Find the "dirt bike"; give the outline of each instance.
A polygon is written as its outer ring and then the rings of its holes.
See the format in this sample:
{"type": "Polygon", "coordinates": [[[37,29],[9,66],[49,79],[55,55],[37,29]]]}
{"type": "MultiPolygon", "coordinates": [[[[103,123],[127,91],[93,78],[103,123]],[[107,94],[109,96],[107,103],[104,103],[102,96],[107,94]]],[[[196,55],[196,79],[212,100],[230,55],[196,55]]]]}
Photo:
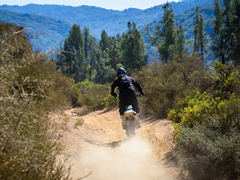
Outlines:
{"type": "MultiPolygon", "coordinates": [[[[132,105],[128,102],[127,106],[126,104],[126,109],[124,113],[124,118],[126,121],[125,125],[126,133],[128,137],[129,138],[130,138],[134,137],[137,131],[137,121],[136,123],[137,114],[134,110],[133,112],[132,105]]],[[[137,97],[144,97],[140,94],[137,94],[137,97]]]]}

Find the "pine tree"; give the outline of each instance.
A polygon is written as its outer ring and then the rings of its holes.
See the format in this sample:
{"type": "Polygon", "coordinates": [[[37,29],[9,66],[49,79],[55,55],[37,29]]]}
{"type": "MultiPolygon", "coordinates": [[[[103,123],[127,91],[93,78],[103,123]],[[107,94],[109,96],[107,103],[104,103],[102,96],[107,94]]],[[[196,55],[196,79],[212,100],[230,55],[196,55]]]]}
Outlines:
{"type": "Polygon", "coordinates": [[[206,42],[207,44],[206,35],[206,29],[204,20],[201,14],[200,13],[199,28],[198,41],[200,49],[200,51],[201,57],[203,62],[204,60],[204,54],[206,50],[206,42]]]}
{"type": "Polygon", "coordinates": [[[116,70],[117,68],[117,64],[122,63],[122,56],[121,41],[119,41],[117,37],[113,36],[112,38],[111,36],[111,44],[109,48],[109,63],[112,68],[116,70]]]}
{"type": "MultiPolygon", "coordinates": [[[[66,63],[69,68],[67,69],[66,74],[70,76],[74,75],[74,78],[76,82],[79,82],[81,79],[81,67],[84,61],[84,58],[82,58],[83,50],[83,45],[84,45],[82,33],[79,25],[74,24],[69,32],[69,33],[64,42],[64,51],[63,53],[65,60],[66,63]]],[[[64,61],[64,59],[61,60],[64,61]]]]}
{"type": "Polygon", "coordinates": [[[85,77],[84,74],[84,65],[83,67],[85,60],[84,48],[82,47],[80,47],[79,50],[75,51],[75,58],[74,62],[76,63],[77,67],[77,68],[75,72],[76,74],[74,80],[75,78],[75,82],[79,82],[83,81],[85,77]]]}
{"type": "Polygon", "coordinates": [[[197,6],[195,10],[195,14],[194,27],[194,52],[199,52],[200,50],[201,57],[204,62],[204,54],[206,50],[206,48],[205,50],[207,42],[206,37],[206,31],[205,22],[202,16],[199,11],[199,7],[197,6]]]}
{"type": "Polygon", "coordinates": [[[97,55],[97,51],[98,53],[97,49],[99,48],[95,38],[91,36],[89,38],[89,80],[92,81],[92,72],[95,66],[97,55]]]}
{"type": "Polygon", "coordinates": [[[230,38],[230,48],[229,55],[231,59],[235,64],[236,65],[240,65],[240,0],[232,0],[232,3],[229,9],[229,13],[228,11],[229,16],[230,26],[228,32],[229,30],[230,38]]]}
{"type": "Polygon", "coordinates": [[[97,73],[94,79],[95,82],[97,83],[101,83],[101,84],[105,83],[104,77],[105,75],[105,67],[106,65],[105,60],[102,56],[101,54],[101,50],[99,49],[97,54],[98,54],[95,65],[96,73],[97,73]]]}
{"type": "Polygon", "coordinates": [[[223,28],[224,20],[223,11],[221,7],[220,8],[220,4],[219,0],[217,0],[215,3],[215,7],[214,12],[215,18],[213,21],[213,31],[214,33],[211,38],[212,39],[212,43],[211,48],[213,51],[215,55],[215,59],[216,58],[221,62],[224,64],[225,64],[225,41],[223,28]]]}
{"type": "Polygon", "coordinates": [[[223,30],[224,36],[224,40],[225,40],[224,44],[225,49],[224,49],[226,54],[225,58],[225,62],[227,62],[231,60],[230,56],[231,50],[230,44],[231,30],[232,26],[231,28],[231,15],[230,17],[231,11],[231,6],[232,0],[223,0],[223,1],[225,8],[223,12],[224,19],[224,23],[223,27],[224,26],[223,30]]]}
{"type": "Polygon", "coordinates": [[[186,41],[185,36],[184,30],[182,24],[181,22],[177,30],[177,32],[175,46],[176,51],[182,58],[182,54],[186,53],[187,51],[186,47],[185,46],[186,41]]]}
{"type": "Polygon", "coordinates": [[[198,52],[200,47],[199,46],[198,38],[199,32],[199,26],[200,16],[199,7],[197,6],[195,10],[195,18],[193,22],[194,22],[194,50],[192,51],[197,52],[198,52]]]}
{"type": "Polygon", "coordinates": [[[90,40],[90,36],[89,27],[88,29],[85,25],[83,29],[84,46],[85,61],[84,62],[84,79],[88,78],[87,77],[87,74],[89,58],[90,47],[90,43],[89,38],[90,40]]]}
{"type": "Polygon", "coordinates": [[[149,25],[147,28],[148,28],[148,36],[150,40],[151,45],[156,45],[158,49],[159,56],[162,61],[162,62],[166,63],[171,61],[172,56],[176,53],[175,50],[176,29],[176,27],[174,24],[174,17],[175,17],[171,4],[167,3],[166,4],[162,6],[164,13],[160,22],[161,23],[160,26],[156,26],[155,29],[156,36],[152,36],[149,29],[149,25]]]}
{"type": "Polygon", "coordinates": [[[76,50],[80,49],[78,48],[83,46],[83,39],[81,30],[79,25],[74,24],[69,32],[69,34],[65,42],[66,42],[67,47],[68,45],[67,49],[70,50],[74,49],[73,48],[73,46],[76,50]]]}
{"type": "Polygon", "coordinates": [[[128,29],[127,33],[123,33],[122,51],[123,53],[123,64],[125,68],[129,73],[130,74],[135,70],[140,70],[143,65],[144,67],[147,63],[147,61],[145,51],[145,46],[143,37],[136,27],[136,25],[133,21],[133,23],[128,22],[128,29]]]}
{"type": "Polygon", "coordinates": [[[109,39],[108,35],[104,29],[101,34],[100,47],[102,51],[102,52],[107,50],[109,48],[110,44],[110,37],[109,39]]]}
{"type": "Polygon", "coordinates": [[[230,61],[234,62],[235,66],[240,64],[240,48],[239,44],[240,40],[240,10],[239,12],[240,6],[240,0],[223,0],[223,1],[225,8],[222,10],[219,5],[219,2],[216,2],[215,7],[215,19],[213,22],[213,29],[215,34],[214,34],[212,38],[213,40],[213,44],[212,48],[216,54],[217,58],[223,63],[230,61]]]}

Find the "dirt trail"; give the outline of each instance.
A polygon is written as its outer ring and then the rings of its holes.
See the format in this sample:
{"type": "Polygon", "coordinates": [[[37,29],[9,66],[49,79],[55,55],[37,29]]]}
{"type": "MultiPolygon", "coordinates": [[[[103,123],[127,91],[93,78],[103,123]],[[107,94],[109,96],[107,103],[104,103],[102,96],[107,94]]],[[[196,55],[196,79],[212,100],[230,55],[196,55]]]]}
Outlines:
{"type": "Polygon", "coordinates": [[[158,180],[156,179],[167,180],[174,179],[175,174],[172,172],[177,171],[173,168],[166,168],[161,160],[165,154],[171,150],[172,146],[172,135],[173,128],[170,122],[166,120],[158,120],[151,118],[143,118],[143,127],[138,130],[136,137],[132,140],[128,140],[124,130],[121,127],[121,125],[118,110],[106,111],[97,111],[82,117],[85,121],[83,125],[81,126],[74,127],[75,119],[79,117],[74,113],[74,109],[65,111],[63,116],[58,117],[58,119],[62,119],[64,117],[70,117],[70,122],[66,123],[61,123],[62,129],[61,133],[63,142],[67,145],[68,149],[65,153],[69,156],[69,160],[72,165],[71,176],[74,180],[89,174],[91,174],[84,179],[89,180],[158,180]]]}

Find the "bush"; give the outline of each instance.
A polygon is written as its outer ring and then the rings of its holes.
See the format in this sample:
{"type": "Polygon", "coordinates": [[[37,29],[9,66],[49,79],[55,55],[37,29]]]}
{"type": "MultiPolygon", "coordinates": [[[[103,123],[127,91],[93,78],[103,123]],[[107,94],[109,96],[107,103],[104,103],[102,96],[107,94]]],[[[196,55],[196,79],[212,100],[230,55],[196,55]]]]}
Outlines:
{"type": "Polygon", "coordinates": [[[67,123],[70,121],[70,118],[68,117],[64,117],[63,120],[66,124],[67,123]]]}
{"type": "Polygon", "coordinates": [[[75,126],[82,126],[84,122],[84,119],[82,118],[77,118],[75,124],[75,126]]]}
{"type": "Polygon", "coordinates": [[[177,157],[179,165],[183,172],[187,170],[190,174],[191,178],[195,180],[200,180],[209,179],[213,180],[238,179],[240,175],[240,131],[239,127],[240,119],[235,119],[229,120],[232,124],[227,133],[222,133],[222,129],[224,128],[221,123],[222,119],[219,119],[215,117],[207,117],[205,120],[206,124],[200,126],[196,124],[193,128],[187,127],[181,127],[179,135],[177,139],[175,149],[175,156],[177,157]]]}
{"type": "Polygon", "coordinates": [[[116,100],[112,97],[109,94],[110,85],[106,84],[108,85],[95,84],[87,80],[76,84],[76,86],[81,92],[81,98],[79,98],[79,103],[85,107],[85,113],[83,114],[86,114],[93,111],[105,109],[103,108],[110,108],[116,106],[116,100]]]}
{"type": "Polygon", "coordinates": [[[103,99],[103,104],[104,104],[106,109],[113,109],[117,107],[118,107],[118,102],[112,95],[108,95],[107,97],[103,99]]]}
{"type": "Polygon", "coordinates": [[[228,66],[218,63],[214,65],[215,75],[205,81],[204,86],[200,86],[200,88],[194,91],[184,100],[179,104],[181,108],[170,111],[168,118],[173,121],[175,130],[173,134],[175,145],[175,154],[183,171],[189,171],[193,179],[211,179],[215,180],[236,179],[240,177],[240,120],[239,107],[240,101],[239,92],[239,80],[237,70],[232,66],[228,66]]]}
{"type": "Polygon", "coordinates": [[[20,75],[16,79],[20,85],[21,83],[26,93],[35,92],[34,100],[38,101],[38,107],[47,110],[52,110],[59,107],[64,106],[70,106],[70,100],[71,84],[71,80],[65,76],[60,71],[56,71],[56,65],[54,61],[47,61],[46,57],[36,53],[31,55],[31,59],[26,66],[25,64],[20,68],[15,71],[20,75]]]}
{"type": "Polygon", "coordinates": [[[62,144],[58,141],[56,134],[56,125],[48,117],[48,113],[51,109],[67,102],[67,96],[65,93],[69,90],[68,79],[63,76],[60,72],[56,72],[56,66],[51,62],[45,63],[46,57],[38,52],[33,53],[27,35],[23,33],[25,27],[19,27],[15,25],[0,22],[0,102],[0,167],[0,179],[68,179],[69,171],[64,162],[59,162],[58,157],[64,148],[62,144]]]}
{"type": "Polygon", "coordinates": [[[224,99],[220,99],[220,97],[215,97],[214,99],[213,95],[209,94],[208,95],[205,91],[202,95],[198,90],[192,92],[192,95],[190,95],[183,101],[179,104],[183,107],[181,109],[173,110],[170,111],[168,115],[168,119],[171,120],[176,123],[178,123],[174,125],[177,127],[177,126],[181,127],[182,126],[193,127],[195,124],[202,125],[206,123],[205,121],[208,116],[215,117],[222,117],[222,121],[223,125],[224,126],[226,131],[228,131],[228,119],[230,119],[234,117],[236,112],[232,109],[229,108],[233,102],[236,104],[240,104],[240,99],[236,98],[235,94],[229,95],[229,99],[228,100],[224,99]]]}
{"type": "Polygon", "coordinates": [[[75,107],[81,107],[82,105],[80,101],[80,99],[82,96],[82,94],[80,90],[77,86],[77,83],[76,85],[74,80],[72,80],[72,87],[71,94],[72,106],[75,107]]]}
{"type": "Polygon", "coordinates": [[[195,89],[198,84],[200,83],[202,78],[208,77],[208,74],[206,70],[202,61],[198,58],[196,54],[191,55],[193,56],[188,56],[186,55],[181,58],[175,55],[173,62],[164,64],[156,61],[148,67],[144,67],[139,73],[138,75],[134,75],[143,87],[146,97],[142,100],[143,102],[144,109],[146,109],[148,113],[158,117],[166,117],[170,110],[178,107],[178,103],[182,100],[189,94],[191,90],[195,89]]]}

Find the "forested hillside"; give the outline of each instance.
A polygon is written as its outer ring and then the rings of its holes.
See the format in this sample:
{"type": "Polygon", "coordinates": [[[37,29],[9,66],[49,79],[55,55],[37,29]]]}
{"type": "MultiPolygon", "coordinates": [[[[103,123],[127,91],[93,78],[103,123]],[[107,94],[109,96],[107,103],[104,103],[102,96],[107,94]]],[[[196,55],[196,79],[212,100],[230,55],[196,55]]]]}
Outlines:
{"type": "Polygon", "coordinates": [[[58,20],[48,17],[35,15],[33,14],[26,14],[8,11],[6,10],[0,10],[0,20],[6,22],[17,24],[21,26],[23,25],[28,28],[30,28],[29,31],[34,35],[38,35],[35,37],[31,38],[31,43],[33,44],[33,48],[34,50],[38,49],[43,50],[50,50],[48,49],[54,50],[60,45],[61,39],[62,41],[66,37],[68,32],[72,25],[72,23],[67,21],[62,20],[58,20]]]}
{"type": "MultiPolygon", "coordinates": [[[[110,35],[116,35],[117,33],[121,33],[126,30],[125,26],[129,21],[132,22],[134,21],[138,26],[146,24],[154,20],[158,20],[162,13],[162,5],[155,6],[151,8],[144,10],[137,9],[131,8],[123,11],[111,10],[90,6],[85,6],[73,7],[69,6],[49,5],[42,5],[30,4],[25,6],[8,6],[6,5],[0,6],[0,10],[1,9],[22,13],[32,14],[54,18],[60,20],[65,20],[74,23],[78,24],[82,27],[85,26],[91,29],[91,33],[93,31],[97,32],[97,37],[100,37],[101,31],[104,30],[110,35]]],[[[187,2],[171,2],[171,3],[176,14],[180,14],[186,10],[198,5],[202,5],[207,4],[213,2],[213,0],[206,0],[200,1],[194,0],[187,2]]]]}
{"type": "MultiPolygon", "coordinates": [[[[81,27],[86,26],[92,30],[97,32],[97,37],[100,37],[101,31],[104,30],[110,35],[116,35],[117,33],[121,33],[126,30],[125,26],[129,21],[132,22],[134,21],[138,26],[146,24],[150,22],[159,18],[162,14],[162,5],[155,6],[151,8],[144,10],[130,8],[123,11],[111,10],[90,6],[85,6],[73,7],[69,6],[49,5],[42,5],[31,4],[24,6],[5,6],[7,5],[0,6],[0,9],[10,10],[11,11],[23,13],[34,14],[42,16],[46,16],[57,19],[69,21],[73,23],[79,24],[81,27]]],[[[171,2],[173,8],[175,12],[175,14],[179,14],[190,8],[206,4],[214,2],[211,0],[203,0],[201,1],[193,0],[186,2],[185,1],[174,3],[176,2],[171,2]]]]}
{"type": "MultiPolygon", "coordinates": [[[[193,22],[195,13],[195,9],[196,7],[189,9],[180,14],[175,13],[175,10],[174,12],[176,16],[175,19],[175,23],[178,24],[182,23],[185,32],[185,36],[187,40],[191,40],[189,39],[193,38],[193,28],[194,24],[193,22]]],[[[206,24],[206,31],[208,32],[212,32],[212,21],[214,17],[214,4],[212,3],[204,5],[200,6],[199,5],[199,10],[201,14],[202,14],[206,24]]],[[[154,32],[155,27],[160,24],[160,18],[157,20],[153,21],[149,23],[151,33],[152,32],[154,32]]],[[[146,26],[143,26],[139,27],[140,30],[146,40],[146,42],[149,42],[147,37],[146,26]]]]}
{"type": "MultiPolygon", "coordinates": [[[[7,5],[0,6],[0,9],[5,9],[10,11],[0,10],[0,20],[7,22],[16,23],[20,25],[24,25],[31,28],[31,30],[34,34],[43,33],[47,33],[31,40],[34,49],[46,50],[50,49],[54,49],[59,46],[60,42],[64,40],[73,22],[77,22],[81,27],[85,26],[88,27],[92,36],[99,38],[102,30],[105,30],[110,35],[116,35],[117,33],[121,33],[127,30],[126,25],[128,21],[132,22],[134,21],[140,27],[140,31],[143,35],[146,43],[150,42],[147,37],[145,25],[150,22],[150,29],[153,30],[155,26],[160,19],[162,11],[162,5],[157,6],[145,10],[135,9],[131,8],[123,11],[116,11],[87,6],[73,7],[67,6],[45,5],[37,5],[32,4],[25,6],[5,6],[7,5]],[[57,13],[61,10],[61,14],[57,13]],[[65,20],[58,20],[63,19],[65,20]]],[[[177,22],[182,22],[186,33],[186,39],[190,39],[192,35],[193,8],[177,16],[177,22]]],[[[177,3],[173,2],[171,3],[174,10],[175,14],[179,14],[188,8],[195,7],[196,5],[209,3],[212,0],[206,0],[200,2],[196,1],[186,2],[187,1],[177,3]]],[[[213,5],[209,4],[208,5],[200,6],[200,10],[203,14],[205,19],[210,19],[213,15],[213,5]]],[[[151,60],[156,56],[156,49],[152,47],[152,49],[147,43],[146,48],[151,60]]],[[[210,21],[207,21],[208,31],[210,28],[210,21]]]]}

